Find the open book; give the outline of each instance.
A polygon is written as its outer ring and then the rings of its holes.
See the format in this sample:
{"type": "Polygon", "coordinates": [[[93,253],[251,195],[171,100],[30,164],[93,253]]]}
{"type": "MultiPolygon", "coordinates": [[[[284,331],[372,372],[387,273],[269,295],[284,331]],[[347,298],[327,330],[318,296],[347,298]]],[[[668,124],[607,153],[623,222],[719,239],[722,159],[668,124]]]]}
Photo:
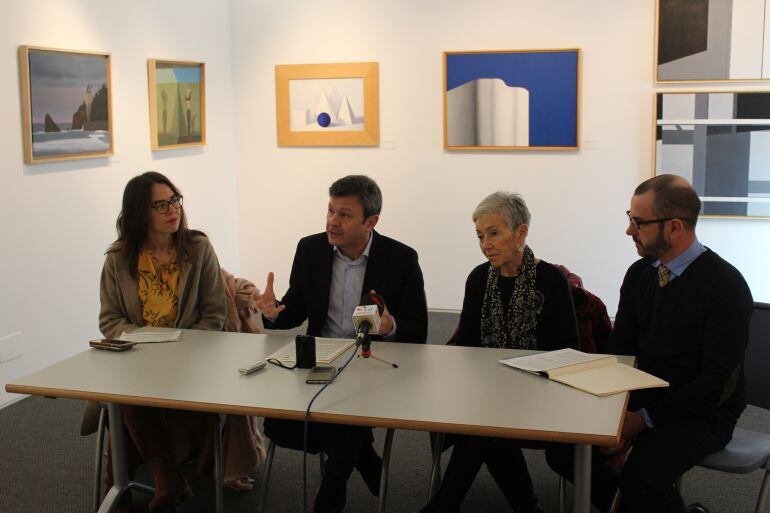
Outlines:
{"type": "Polygon", "coordinates": [[[645,372],[619,362],[617,357],[610,355],[585,353],[569,348],[502,360],[499,362],[511,367],[545,376],[550,379],[598,396],[605,396],[632,390],[670,386],[667,382],[645,372]]]}

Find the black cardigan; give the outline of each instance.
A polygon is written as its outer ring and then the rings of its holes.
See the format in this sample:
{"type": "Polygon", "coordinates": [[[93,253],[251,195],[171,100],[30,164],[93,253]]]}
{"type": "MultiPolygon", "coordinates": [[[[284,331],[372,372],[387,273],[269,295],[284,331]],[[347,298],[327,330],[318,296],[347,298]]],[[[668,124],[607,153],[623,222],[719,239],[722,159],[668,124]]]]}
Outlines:
{"type": "MultiPolygon", "coordinates": [[[[556,267],[541,260],[536,267],[535,287],[544,295],[543,307],[538,317],[536,338],[538,350],[553,350],[568,347],[579,348],[579,336],[572,296],[566,279],[556,267]]],[[[468,346],[481,346],[481,316],[488,271],[491,264],[487,262],[478,266],[471,271],[466,282],[465,293],[458,331],[457,345],[468,346]]]]}
{"type": "Polygon", "coordinates": [[[636,355],[638,368],[668,381],[671,387],[638,391],[632,394],[629,410],[646,408],[655,426],[683,419],[704,416],[714,422],[724,419],[734,424],[745,407],[746,401],[742,364],[747,344],[750,320],[753,310],[753,301],[749,288],[739,271],[712,251],[707,249],[687,267],[683,274],[661,288],[658,284],[657,270],[649,259],[638,260],[628,270],[621,288],[619,305],[610,346],[613,353],[636,355]]]}

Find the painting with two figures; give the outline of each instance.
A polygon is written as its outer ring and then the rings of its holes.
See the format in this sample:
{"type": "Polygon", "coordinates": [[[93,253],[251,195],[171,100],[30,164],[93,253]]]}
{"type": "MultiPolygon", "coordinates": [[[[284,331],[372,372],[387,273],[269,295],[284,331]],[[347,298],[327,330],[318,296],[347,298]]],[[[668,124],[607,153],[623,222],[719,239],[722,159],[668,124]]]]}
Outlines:
{"type": "Polygon", "coordinates": [[[148,61],[152,150],[160,150],[205,144],[205,64],[199,63],[152,60],[148,61]]]}

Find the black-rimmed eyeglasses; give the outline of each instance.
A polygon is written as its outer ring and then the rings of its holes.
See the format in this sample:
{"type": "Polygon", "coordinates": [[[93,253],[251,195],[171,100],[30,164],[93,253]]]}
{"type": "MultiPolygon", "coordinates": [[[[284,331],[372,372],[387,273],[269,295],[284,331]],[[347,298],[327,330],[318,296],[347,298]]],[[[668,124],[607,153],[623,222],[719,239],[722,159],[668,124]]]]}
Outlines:
{"type": "Polygon", "coordinates": [[[172,206],[176,209],[181,209],[183,202],[183,195],[174,195],[168,200],[162,200],[156,201],[151,204],[151,207],[161,214],[165,214],[169,212],[169,207],[172,206]]]}
{"type": "Polygon", "coordinates": [[[676,217],[662,218],[650,220],[645,220],[632,216],[630,210],[625,212],[630,222],[637,230],[642,226],[655,223],[661,223],[675,219],[683,219],[676,217]]]}

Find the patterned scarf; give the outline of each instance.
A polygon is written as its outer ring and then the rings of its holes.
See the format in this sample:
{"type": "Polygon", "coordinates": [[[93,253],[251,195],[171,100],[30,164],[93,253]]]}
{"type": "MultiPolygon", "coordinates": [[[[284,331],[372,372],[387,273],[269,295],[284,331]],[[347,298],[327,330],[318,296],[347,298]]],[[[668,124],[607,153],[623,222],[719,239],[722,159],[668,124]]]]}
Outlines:
{"type": "Polygon", "coordinates": [[[536,262],[532,250],[526,245],[519,274],[515,279],[513,291],[508,306],[504,306],[499,285],[499,270],[490,265],[483,301],[481,323],[481,345],[485,347],[519,349],[536,349],[537,316],[541,312],[544,301],[544,295],[535,288],[536,270],[536,262]]]}

